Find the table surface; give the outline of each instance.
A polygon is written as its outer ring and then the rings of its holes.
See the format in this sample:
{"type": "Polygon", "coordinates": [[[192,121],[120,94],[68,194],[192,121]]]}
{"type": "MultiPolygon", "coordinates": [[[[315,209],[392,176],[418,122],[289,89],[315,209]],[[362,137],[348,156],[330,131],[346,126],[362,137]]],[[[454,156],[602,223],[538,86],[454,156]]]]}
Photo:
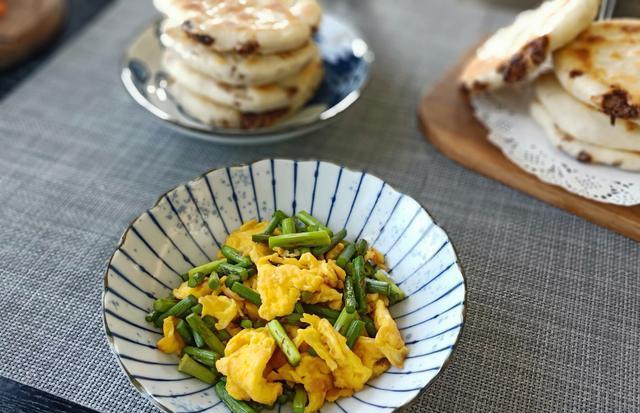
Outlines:
{"type": "Polygon", "coordinates": [[[483,35],[511,19],[515,11],[495,1],[403,0],[402,6],[382,0],[323,1],[327,9],[353,21],[369,40],[377,57],[370,84],[358,103],[330,127],[290,143],[248,148],[218,146],[188,138],[167,128],[133,103],[118,82],[117,64],[121,51],[140,28],[155,18],[149,1],[117,1],[81,34],[70,41],[0,103],[0,310],[4,320],[0,338],[0,405],[16,411],[75,410],[71,402],[98,411],[158,411],[128,383],[109,350],[103,333],[100,300],[104,267],[126,225],[166,190],[208,169],[264,157],[320,158],[371,171],[424,204],[448,232],[457,249],[466,272],[468,292],[467,315],[461,339],[448,368],[406,411],[433,412],[476,411],[599,411],[624,412],[640,411],[640,251],[638,244],[466,170],[439,154],[419,133],[414,112],[422,94],[483,35]],[[20,397],[23,392],[34,395],[31,402],[20,397]]]}

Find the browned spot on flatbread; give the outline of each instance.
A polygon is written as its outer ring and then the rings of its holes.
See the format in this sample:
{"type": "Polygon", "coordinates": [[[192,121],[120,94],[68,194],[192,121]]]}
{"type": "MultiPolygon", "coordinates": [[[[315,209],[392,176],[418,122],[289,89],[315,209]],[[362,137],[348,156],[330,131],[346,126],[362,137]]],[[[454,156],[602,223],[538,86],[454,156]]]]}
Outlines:
{"type": "Polygon", "coordinates": [[[590,57],[590,53],[588,49],[580,48],[576,49],[571,49],[571,51],[579,61],[581,61],[584,65],[589,64],[590,57]]]}
{"type": "Polygon", "coordinates": [[[196,29],[191,20],[186,20],[181,24],[182,29],[187,35],[187,36],[196,41],[206,46],[210,46],[215,43],[215,39],[210,36],[206,34],[198,33],[196,29]]]}
{"type": "Polygon", "coordinates": [[[472,90],[480,92],[488,90],[489,86],[490,85],[486,82],[478,81],[474,81],[472,86],[472,90]]]}
{"type": "Polygon", "coordinates": [[[200,12],[204,11],[203,10],[203,6],[201,2],[187,1],[188,2],[183,2],[181,3],[181,7],[185,8],[186,10],[190,10],[200,12]]]}
{"type": "Polygon", "coordinates": [[[587,163],[591,163],[592,161],[592,156],[588,153],[585,151],[580,151],[577,156],[577,160],[580,162],[587,163]]]}
{"type": "Polygon", "coordinates": [[[636,119],[640,117],[640,106],[629,103],[629,96],[628,92],[616,88],[612,88],[612,91],[602,96],[600,105],[603,112],[611,116],[612,118],[612,123],[616,118],[623,119],[636,119]]]}
{"type": "Polygon", "coordinates": [[[624,57],[619,52],[615,51],[611,53],[610,56],[613,60],[623,60],[624,57]]]}
{"type": "Polygon", "coordinates": [[[569,77],[573,79],[574,78],[582,76],[585,73],[581,70],[577,69],[574,69],[569,72],[569,77]]]}
{"type": "Polygon", "coordinates": [[[640,32],[640,25],[622,25],[621,27],[620,25],[620,30],[627,33],[635,33],[640,32]]]}
{"type": "Polygon", "coordinates": [[[468,95],[472,93],[473,92],[483,92],[489,89],[489,87],[488,83],[480,81],[474,81],[471,86],[466,85],[468,84],[461,83],[460,86],[460,92],[466,95],[468,95]]]}
{"type": "Polygon", "coordinates": [[[298,87],[294,86],[288,86],[290,87],[286,87],[285,91],[288,97],[291,98],[295,96],[298,92],[298,87]]]}
{"type": "Polygon", "coordinates": [[[530,71],[538,67],[546,60],[549,44],[549,40],[547,36],[542,36],[531,41],[521,48],[521,50],[517,53],[507,62],[498,67],[498,72],[502,75],[503,79],[506,83],[512,83],[520,81],[526,78],[530,71]]]}
{"type": "Polygon", "coordinates": [[[240,54],[245,54],[243,55],[251,54],[257,52],[260,48],[260,46],[258,42],[254,41],[248,41],[236,47],[236,52],[240,54]]]}
{"type": "Polygon", "coordinates": [[[575,140],[575,138],[571,135],[564,131],[556,124],[554,124],[554,127],[556,131],[560,137],[562,141],[567,142],[571,142],[575,140]]]}
{"type": "Polygon", "coordinates": [[[635,132],[637,131],[639,127],[636,123],[625,120],[624,123],[625,129],[630,132],[635,132]]]}
{"type": "Polygon", "coordinates": [[[613,162],[612,161],[612,166],[619,167],[621,166],[623,162],[621,160],[617,160],[613,162]]]}
{"type": "Polygon", "coordinates": [[[592,34],[583,38],[584,41],[588,43],[598,43],[604,41],[605,39],[604,37],[599,35],[592,34]]]}
{"type": "Polygon", "coordinates": [[[274,124],[277,120],[281,118],[289,112],[289,108],[282,108],[266,112],[260,113],[243,113],[241,116],[241,128],[246,129],[252,129],[270,126],[274,124]]]}
{"type": "Polygon", "coordinates": [[[561,139],[566,142],[571,142],[575,140],[576,139],[572,136],[568,134],[561,131],[557,128],[561,133],[561,139]]]}

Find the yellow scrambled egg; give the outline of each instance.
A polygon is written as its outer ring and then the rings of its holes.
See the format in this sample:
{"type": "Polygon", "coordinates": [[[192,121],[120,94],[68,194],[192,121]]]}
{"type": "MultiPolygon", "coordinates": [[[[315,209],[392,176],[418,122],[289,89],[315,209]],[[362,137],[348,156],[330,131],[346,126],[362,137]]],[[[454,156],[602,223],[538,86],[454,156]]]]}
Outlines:
{"type": "Polygon", "coordinates": [[[360,390],[371,376],[372,372],[371,368],[365,366],[355,353],[346,345],[346,338],[333,328],[329,321],[310,314],[304,314],[301,321],[310,325],[309,327],[299,330],[294,341],[299,347],[302,342],[304,342],[311,346],[319,357],[323,359],[331,371],[334,377],[334,387],[352,389],[356,391],[360,390]]]}
{"type": "Polygon", "coordinates": [[[179,287],[174,289],[173,292],[174,297],[181,300],[191,295],[197,298],[207,295],[212,293],[212,291],[208,286],[208,282],[204,282],[193,288],[189,287],[187,281],[184,281],[179,287]]]}
{"type": "Polygon", "coordinates": [[[256,220],[251,220],[244,224],[237,230],[232,232],[225,241],[225,244],[234,248],[242,252],[244,256],[249,256],[253,262],[257,262],[259,258],[265,255],[271,254],[271,251],[267,245],[263,243],[257,243],[252,241],[252,235],[262,233],[268,225],[268,222],[259,222],[256,220]]]}
{"type": "Polygon", "coordinates": [[[247,301],[244,301],[241,307],[241,313],[245,316],[249,318],[254,321],[259,319],[258,308],[256,305],[247,301]]]}
{"type": "Polygon", "coordinates": [[[326,260],[319,261],[311,254],[303,254],[301,261],[310,266],[308,268],[316,269],[323,277],[325,283],[329,286],[335,288],[344,288],[344,281],[346,277],[346,273],[342,268],[338,266],[334,260],[326,260]]]}
{"type": "Polygon", "coordinates": [[[375,338],[375,342],[377,346],[390,362],[394,366],[398,368],[402,368],[408,352],[397,326],[390,314],[388,309],[383,301],[380,299],[375,302],[374,317],[374,323],[378,331],[375,338]]]}
{"type": "Polygon", "coordinates": [[[353,389],[333,388],[327,392],[326,396],[326,400],[332,402],[340,398],[345,397],[349,397],[353,395],[355,391],[353,389]]]}
{"type": "Polygon", "coordinates": [[[311,304],[326,303],[328,307],[336,310],[340,310],[342,306],[342,293],[332,288],[325,284],[320,285],[320,290],[313,293],[310,298],[306,299],[305,302],[311,304]]]}
{"type": "Polygon", "coordinates": [[[366,252],[365,257],[364,257],[366,261],[370,261],[374,262],[377,266],[385,270],[387,269],[387,268],[384,255],[376,249],[372,247],[366,252]]]}
{"type": "Polygon", "coordinates": [[[367,294],[367,307],[368,305],[367,313],[372,314],[375,312],[376,304],[380,299],[383,302],[385,306],[389,306],[389,301],[387,296],[381,295],[377,293],[372,293],[374,294],[367,294]]]}
{"type": "Polygon", "coordinates": [[[163,319],[163,333],[164,337],[157,342],[157,348],[163,352],[169,354],[173,353],[180,354],[185,345],[184,341],[177,331],[176,328],[179,319],[175,317],[171,316],[163,319]]]}
{"type": "Polygon", "coordinates": [[[336,246],[325,254],[325,256],[327,260],[335,260],[344,249],[345,247],[346,246],[342,243],[337,243],[336,246]]]}
{"type": "Polygon", "coordinates": [[[305,413],[315,412],[321,408],[324,403],[327,392],[333,388],[333,378],[330,370],[324,361],[317,357],[313,357],[305,354],[302,358],[300,364],[295,368],[288,364],[283,365],[278,371],[279,377],[284,380],[302,384],[307,392],[308,396],[308,404],[305,409],[305,413]]]}
{"type": "Polygon", "coordinates": [[[225,356],[216,362],[216,369],[227,377],[226,389],[233,398],[240,400],[253,400],[270,406],[284,390],[281,383],[267,381],[265,371],[267,364],[274,352],[276,345],[274,340],[265,328],[258,329],[245,329],[230,339],[225,349],[225,356]]]}
{"type": "Polygon", "coordinates": [[[316,291],[323,282],[323,278],[315,271],[305,269],[300,261],[293,258],[282,258],[275,254],[274,255],[262,257],[257,264],[258,273],[257,278],[257,290],[263,302],[259,309],[259,316],[266,320],[270,320],[276,317],[288,315],[293,312],[294,307],[300,296],[300,291],[316,291]],[[281,262],[284,264],[276,266],[269,260],[273,260],[277,263],[281,262]]]}
{"type": "Polygon", "coordinates": [[[257,263],[258,270],[256,288],[261,297],[262,301],[259,311],[260,317],[266,320],[270,320],[276,317],[288,315],[293,312],[295,304],[299,299],[301,291],[320,292],[324,284],[331,286],[337,286],[344,280],[345,272],[333,262],[319,261],[310,253],[305,253],[299,259],[293,258],[284,258],[276,254],[262,257],[257,263]]]}
{"type": "Polygon", "coordinates": [[[243,298],[238,295],[229,288],[227,287],[225,282],[227,277],[223,276],[220,280],[220,289],[222,294],[226,296],[239,302],[243,302],[243,298]]]}
{"type": "Polygon", "coordinates": [[[217,321],[215,325],[216,329],[221,330],[226,328],[238,315],[238,305],[236,301],[223,295],[222,296],[216,295],[207,295],[199,299],[199,303],[203,305],[202,312],[202,316],[210,315],[214,317],[217,321]]]}
{"type": "Polygon", "coordinates": [[[373,338],[361,336],[356,342],[353,349],[354,353],[360,358],[364,365],[372,369],[373,372],[372,379],[380,375],[390,367],[390,363],[380,349],[373,338]]]}

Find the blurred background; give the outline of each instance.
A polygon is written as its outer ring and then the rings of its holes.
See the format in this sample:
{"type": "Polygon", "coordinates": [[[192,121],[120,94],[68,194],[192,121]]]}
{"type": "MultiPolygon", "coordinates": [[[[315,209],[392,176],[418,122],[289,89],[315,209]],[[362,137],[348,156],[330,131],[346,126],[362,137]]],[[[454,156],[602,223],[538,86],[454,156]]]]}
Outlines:
{"type": "MultiPolygon", "coordinates": [[[[54,51],[68,41],[88,24],[106,7],[113,2],[127,0],[0,0],[0,100],[42,65],[54,51]]],[[[538,0],[453,0],[462,3],[473,3],[501,8],[506,10],[517,11],[533,7],[541,2],[538,0]]],[[[640,16],[640,0],[618,0],[615,13],[616,16],[640,16]]],[[[444,0],[424,0],[426,1],[439,2],[444,0]]],[[[134,0],[138,1],[152,1],[150,0],[134,0]]],[[[367,0],[352,0],[363,2],[367,0]]]]}

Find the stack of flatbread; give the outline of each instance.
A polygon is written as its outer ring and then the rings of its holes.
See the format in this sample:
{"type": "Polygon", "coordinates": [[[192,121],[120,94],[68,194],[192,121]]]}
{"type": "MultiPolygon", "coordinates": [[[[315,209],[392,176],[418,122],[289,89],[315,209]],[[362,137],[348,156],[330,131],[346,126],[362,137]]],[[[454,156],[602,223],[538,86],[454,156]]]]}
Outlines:
{"type": "Polygon", "coordinates": [[[481,93],[504,87],[534,82],[535,97],[530,106],[531,115],[544,129],[546,137],[558,148],[581,162],[605,164],[627,170],[640,171],[640,20],[618,19],[594,22],[599,6],[600,0],[551,0],[543,3],[538,9],[522,13],[511,26],[500,30],[478,49],[476,55],[463,71],[461,82],[464,88],[472,93],[481,93]]]}
{"type": "Polygon", "coordinates": [[[322,61],[312,36],[320,23],[322,11],[316,0],[154,0],[155,7],[167,17],[162,25],[161,41],[165,48],[162,65],[171,79],[169,90],[186,112],[205,123],[220,127],[249,129],[269,126],[298,110],[312,97],[323,77],[322,61]]]}

